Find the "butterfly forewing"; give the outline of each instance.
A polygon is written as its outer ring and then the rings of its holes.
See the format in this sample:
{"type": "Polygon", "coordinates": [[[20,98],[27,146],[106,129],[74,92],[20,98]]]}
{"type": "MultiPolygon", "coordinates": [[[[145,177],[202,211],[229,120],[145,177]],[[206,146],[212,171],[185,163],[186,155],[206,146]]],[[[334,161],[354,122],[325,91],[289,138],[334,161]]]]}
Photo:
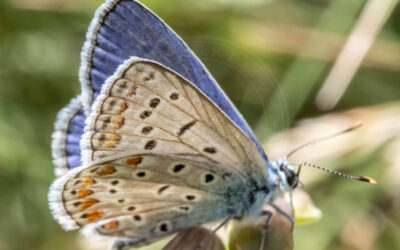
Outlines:
{"type": "Polygon", "coordinates": [[[253,133],[241,115],[200,60],[185,43],[167,24],[141,3],[134,0],[109,0],[96,10],[95,17],[92,21],[87,34],[87,39],[81,54],[82,58],[80,73],[80,79],[82,87],[83,100],[85,111],[89,112],[93,101],[106,81],[124,61],[134,56],[156,61],[179,73],[194,84],[232,119],[259,148],[261,154],[265,156],[253,133]]]}
{"type": "Polygon", "coordinates": [[[162,155],[172,156],[195,161],[205,161],[220,165],[235,171],[245,179],[252,178],[261,183],[266,181],[265,162],[250,139],[238,128],[234,125],[230,119],[192,84],[174,72],[159,64],[151,61],[134,58],[125,62],[105,84],[100,95],[93,107],[82,143],[84,163],[88,164],[92,161],[128,152],[135,154],[144,154],[148,153],[162,155]]]}
{"type": "Polygon", "coordinates": [[[141,243],[150,241],[184,228],[227,217],[234,211],[236,202],[243,197],[234,197],[226,195],[227,190],[233,190],[241,194],[247,192],[240,177],[233,172],[204,163],[198,163],[168,156],[142,155],[135,155],[117,159],[88,167],[82,167],[72,170],[66,175],[58,179],[51,188],[50,197],[50,202],[57,220],[67,229],[72,229],[84,226],[101,234],[111,236],[123,236],[136,239],[141,243]]]}

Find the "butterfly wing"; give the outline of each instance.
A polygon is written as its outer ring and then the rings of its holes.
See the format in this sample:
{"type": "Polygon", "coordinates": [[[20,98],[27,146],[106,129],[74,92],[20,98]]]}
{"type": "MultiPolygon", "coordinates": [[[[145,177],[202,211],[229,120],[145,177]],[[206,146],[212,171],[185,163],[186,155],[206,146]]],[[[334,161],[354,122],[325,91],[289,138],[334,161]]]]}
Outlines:
{"type": "Polygon", "coordinates": [[[133,246],[144,245],[177,231],[197,225],[241,214],[249,209],[253,202],[250,193],[266,185],[268,176],[264,160],[251,140],[209,99],[195,86],[175,72],[156,62],[137,58],[131,58],[122,64],[115,73],[105,83],[86,122],[85,133],[82,138],[81,145],[83,163],[90,167],[80,167],[72,170],[55,181],[50,189],[49,198],[51,208],[54,216],[65,229],[83,228],[85,232],[109,236],[123,237],[133,246]]]}
{"type": "Polygon", "coordinates": [[[155,155],[131,155],[88,167],[81,167],[74,169],[55,181],[50,190],[49,196],[50,204],[54,216],[65,229],[69,230],[84,227],[84,232],[94,233],[106,236],[112,236],[129,238],[132,246],[148,244],[160,238],[182,229],[227,217],[233,214],[238,207],[237,202],[245,197],[236,197],[235,194],[242,194],[246,191],[241,178],[235,173],[205,162],[201,163],[171,157],[155,155]],[[230,189],[231,196],[226,195],[230,189]]]}
{"type": "Polygon", "coordinates": [[[84,113],[81,98],[81,96],[77,96],[65,107],[58,113],[52,138],[52,150],[53,162],[56,167],[55,172],[56,176],[60,176],[67,172],[70,169],[81,165],[81,154],[79,142],[84,131],[84,124],[86,117],[84,113]]]}
{"type": "Polygon", "coordinates": [[[115,74],[107,80],[100,95],[93,106],[87,122],[81,145],[84,164],[89,164],[93,161],[126,153],[166,155],[194,161],[206,161],[221,165],[234,170],[247,181],[255,182],[260,185],[265,185],[267,177],[265,162],[250,139],[215,105],[191,83],[173,71],[156,62],[137,58],[132,58],[121,65],[115,74]]]}
{"type": "Polygon", "coordinates": [[[266,159],[265,154],[247,123],[202,63],[176,33],[157,16],[139,2],[130,0],[109,0],[98,9],[89,29],[82,53],[82,62],[80,70],[80,79],[82,86],[83,99],[86,110],[90,110],[91,105],[99,93],[104,83],[124,61],[134,56],[156,61],[175,71],[191,82],[209,98],[254,142],[262,156],[266,159]]]}

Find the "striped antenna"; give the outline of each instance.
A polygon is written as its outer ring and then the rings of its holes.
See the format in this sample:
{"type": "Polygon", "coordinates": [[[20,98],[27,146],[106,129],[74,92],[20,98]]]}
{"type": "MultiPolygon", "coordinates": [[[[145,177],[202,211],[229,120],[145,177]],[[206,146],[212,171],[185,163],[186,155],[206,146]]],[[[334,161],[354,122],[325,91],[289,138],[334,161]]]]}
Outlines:
{"type": "Polygon", "coordinates": [[[314,168],[333,174],[350,179],[366,182],[373,184],[377,184],[377,183],[373,178],[366,176],[355,176],[347,174],[337,171],[329,169],[313,164],[311,164],[306,162],[302,162],[300,163],[291,163],[291,165],[300,166],[298,167],[305,166],[306,166],[314,168]]]}

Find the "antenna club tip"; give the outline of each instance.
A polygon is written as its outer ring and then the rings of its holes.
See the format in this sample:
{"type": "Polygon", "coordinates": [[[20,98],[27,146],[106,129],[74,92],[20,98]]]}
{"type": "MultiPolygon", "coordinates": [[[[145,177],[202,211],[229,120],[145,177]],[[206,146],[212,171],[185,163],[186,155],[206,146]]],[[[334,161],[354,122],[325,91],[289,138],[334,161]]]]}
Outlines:
{"type": "Polygon", "coordinates": [[[373,184],[377,184],[377,183],[373,178],[366,176],[362,176],[361,175],[360,180],[366,182],[373,184]]]}

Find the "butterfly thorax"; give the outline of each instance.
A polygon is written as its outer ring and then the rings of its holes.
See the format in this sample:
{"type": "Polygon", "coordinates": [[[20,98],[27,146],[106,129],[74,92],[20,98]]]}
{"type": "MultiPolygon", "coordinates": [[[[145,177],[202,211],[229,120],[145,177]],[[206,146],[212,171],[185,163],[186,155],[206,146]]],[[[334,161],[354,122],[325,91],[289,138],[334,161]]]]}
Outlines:
{"type": "Polygon", "coordinates": [[[270,183],[265,187],[256,189],[249,192],[250,198],[252,200],[251,204],[248,208],[247,212],[249,216],[254,218],[258,218],[262,215],[263,211],[263,207],[267,204],[271,204],[275,199],[283,195],[286,191],[292,191],[296,187],[298,182],[298,178],[295,172],[294,168],[286,158],[280,158],[275,161],[271,162],[269,166],[271,169],[274,176],[274,181],[270,183]]]}

